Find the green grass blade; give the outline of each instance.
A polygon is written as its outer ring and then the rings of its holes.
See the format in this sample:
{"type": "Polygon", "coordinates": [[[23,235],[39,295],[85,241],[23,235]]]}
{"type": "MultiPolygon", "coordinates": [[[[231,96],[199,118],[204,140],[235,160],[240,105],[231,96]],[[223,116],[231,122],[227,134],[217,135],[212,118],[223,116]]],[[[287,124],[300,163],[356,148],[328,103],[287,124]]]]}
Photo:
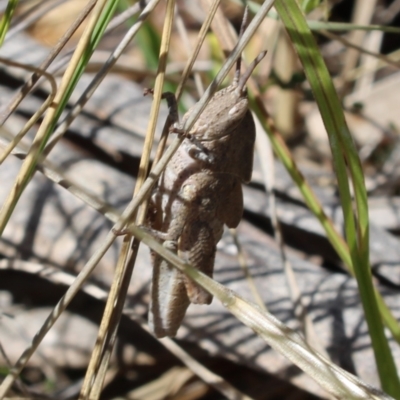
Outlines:
{"type": "Polygon", "coordinates": [[[147,23],[143,25],[143,27],[138,33],[137,38],[137,42],[145,59],[147,68],[149,68],[155,71],[157,70],[159,59],[158,49],[160,48],[161,40],[160,35],[151,24],[147,23]]]}
{"type": "Polygon", "coordinates": [[[57,123],[70,98],[72,93],[83,73],[93,53],[101,39],[107,26],[113,15],[118,4],[119,0],[112,0],[114,1],[109,1],[105,8],[92,33],[92,36],[86,49],[76,68],[64,95],[60,102],[56,112],[55,117],[49,127],[47,134],[46,139],[42,144],[41,150],[43,150],[57,123]]]}
{"type": "MultiPolygon", "coordinates": [[[[381,25],[359,25],[351,23],[339,22],[335,22],[315,20],[306,20],[307,23],[310,29],[314,31],[322,30],[335,31],[351,31],[355,30],[372,31],[379,31],[389,33],[400,34],[400,28],[391,26],[381,25]]],[[[256,3],[252,1],[247,2],[251,11],[255,13],[260,9],[260,4],[256,3]]],[[[273,10],[268,13],[268,17],[274,19],[278,19],[279,17],[277,13],[273,10]]],[[[241,4],[239,0],[237,0],[238,4],[241,4]]]]}
{"type": "Polygon", "coordinates": [[[382,387],[385,391],[396,398],[400,398],[400,383],[392,355],[385,335],[377,301],[372,282],[372,277],[369,262],[369,224],[367,198],[361,165],[351,136],[346,123],[340,102],[325,64],[303,14],[296,0],[276,0],[275,6],[289,34],[299,56],[312,89],[328,134],[338,183],[345,224],[346,239],[348,244],[371,339],[382,387]],[[347,167],[351,178],[355,195],[355,205],[353,203],[348,182],[347,167]]]}
{"type": "Polygon", "coordinates": [[[300,2],[302,10],[307,14],[319,6],[321,2],[321,0],[301,0],[301,2],[300,2]]]}
{"type": "MultiPolygon", "coordinates": [[[[348,246],[341,235],[337,230],[331,220],[326,214],[319,200],[298,168],[288,148],[274,126],[273,122],[269,117],[260,98],[254,98],[250,91],[249,96],[251,103],[251,107],[256,113],[261,124],[268,135],[275,153],[287,170],[293,181],[298,187],[309,209],[319,221],[324,229],[327,237],[352,276],[355,276],[353,265],[348,246]]],[[[384,322],[391,332],[395,340],[400,344],[400,327],[397,321],[385,303],[378,291],[375,288],[375,293],[382,318],[384,322]]]]}
{"type": "Polygon", "coordinates": [[[0,25],[0,46],[3,44],[5,37],[11,22],[12,17],[16,8],[18,4],[18,0],[9,0],[7,6],[6,10],[1,20],[0,25]]]}
{"type": "Polygon", "coordinates": [[[93,28],[88,42],[71,76],[66,85],[62,84],[56,96],[57,98],[55,102],[57,105],[55,109],[50,111],[46,116],[35,138],[31,148],[21,168],[20,173],[16,180],[16,182],[0,212],[0,234],[2,233],[23,191],[33,175],[44,148],[54,130],[60,116],[65,107],[93,52],[100,40],[115,10],[118,0],[107,1],[103,8],[98,9],[103,10],[100,15],[93,28]]]}
{"type": "Polygon", "coordinates": [[[359,25],[348,23],[341,23],[325,21],[320,21],[308,20],[307,23],[310,29],[316,31],[320,30],[339,31],[351,31],[355,30],[372,31],[379,31],[389,33],[400,34],[400,28],[390,26],[378,25],[359,25]]]}

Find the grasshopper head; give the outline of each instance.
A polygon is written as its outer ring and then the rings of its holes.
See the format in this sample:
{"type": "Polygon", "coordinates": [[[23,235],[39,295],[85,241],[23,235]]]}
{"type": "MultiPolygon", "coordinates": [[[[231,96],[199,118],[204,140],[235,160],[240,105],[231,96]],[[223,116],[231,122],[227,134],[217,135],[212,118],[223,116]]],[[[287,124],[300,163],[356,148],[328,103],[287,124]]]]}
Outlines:
{"type": "Polygon", "coordinates": [[[234,81],[231,85],[219,91],[214,95],[195,125],[193,130],[193,134],[198,140],[203,141],[217,140],[230,134],[241,122],[245,116],[248,110],[248,101],[246,84],[254,69],[267,53],[265,51],[260,53],[256,59],[249,66],[242,76],[240,76],[240,62],[238,64],[234,81]]]}

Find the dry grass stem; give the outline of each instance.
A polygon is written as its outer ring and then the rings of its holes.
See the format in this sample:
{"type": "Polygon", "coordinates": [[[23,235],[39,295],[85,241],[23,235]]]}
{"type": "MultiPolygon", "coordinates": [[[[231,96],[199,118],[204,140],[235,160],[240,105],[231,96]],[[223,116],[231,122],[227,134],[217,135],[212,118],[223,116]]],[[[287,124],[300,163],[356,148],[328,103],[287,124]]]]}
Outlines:
{"type": "Polygon", "coordinates": [[[2,207],[0,211],[0,232],[2,233],[23,190],[26,186],[31,176],[32,169],[36,166],[41,154],[41,149],[43,142],[46,138],[49,127],[56,115],[57,107],[63,97],[75,70],[89,42],[92,31],[106,3],[106,0],[102,0],[97,2],[87,26],[79,42],[73,57],[64,75],[54,100],[54,107],[49,108],[41,125],[36,135],[31,147],[16,179],[15,183],[2,207]]]}
{"type": "Polygon", "coordinates": [[[110,71],[115,63],[135,36],[151,12],[156,6],[160,0],[151,0],[142,12],[137,20],[128,31],[115,50],[110,55],[99,71],[82,94],[78,100],[59,125],[53,134],[44,151],[44,154],[47,155],[60,139],[74,120],[82,110],[84,106],[94,93],[102,81],[110,71]]]}
{"type": "MultiPolygon", "coordinates": [[[[42,71],[46,71],[49,66],[64,47],[74,33],[82,23],[93,8],[97,0],[91,0],[84,9],[79,16],[61,38],[55,47],[53,47],[46,59],[39,65],[38,70],[42,71]]],[[[41,74],[33,74],[30,79],[26,82],[17,94],[6,107],[1,110],[0,115],[0,125],[3,125],[8,118],[15,110],[20,103],[35,85],[41,76],[41,74]]]]}
{"type": "MultiPolygon", "coordinates": [[[[386,187],[395,197],[389,199],[391,216],[397,215],[398,145],[395,114],[389,108],[396,103],[388,86],[398,84],[399,51],[394,51],[393,36],[400,31],[397,27],[373,25],[394,20],[400,0],[386,7],[375,0],[368,4],[355,0],[350,23],[337,23],[343,15],[336,2],[323,2],[304,18],[304,7],[312,7],[310,2],[268,0],[248,7],[257,12],[239,39],[233,26],[239,23],[243,3],[234,1],[204,0],[182,4],[175,0],[127,2],[88,0],[72,9],[69,28],[49,51],[15,53],[25,29],[38,32],[36,21],[68,0],[35,1],[33,6],[3,21],[9,28],[3,52],[11,55],[0,59],[2,63],[27,70],[21,87],[20,71],[5,67],[4,99],[0,112],[0,164],[7,168],[10,154],[17,157],[14,182],[5,180],[5,187],[12,187],[0,211],[0,233],[5,230],[0,270],[13,285],[14,273],[29,274],[43,285],[64,285],[68,288],[50,313],[46,311],[31,342],[24,340],[17,351],[3,339],[0,348],[6,375],[0,385],[0,399],[17,389],[25,398],[35,393],[28,384],[19,385],[39,354],[38,347],[49,332],[56,334],[58,317],[76,316],[75,301],[80,290],[97,303],[91,319],[104,312],[98,329],[93,320],[93,347],[84,362],[86,374],[73,382],[57,361],[43,364],[41,385],[57,383],[56,397],[65,395],[63,378],[68,382],[69,396],[97,400],[114,391],[121,397],[124,384],[115,390],[112,385],[135,376],[124,396],[198,398],[215,389],[228,399],[251,399],[246,393],[256,393],[253,382],[267,388],[261,369],[281,377],[295,365],[306,372],[286,379],[307,390],[335,398],[394,400],[331,362],[350,362],[359,376],[380,386],[394,397],[399,385],[393,359],[397,354],[388,344],[379,323],[382,319],[396,340],[400,338],[396,310],[390,310],[392,290],[385,282],[389,262],[377,251],[377,232],[388,238],[398,234],[397,223],[377,220],[366,211],[386,187]],[[239,238],[235,230],[231,231],[237,255],[231,241],[224,236],[218,249],[216,281],[199,271],[141,227],[146,222],[147,203],[156,182],[238,59],[252,57],[268,49],[268,60],[261,63],[246,84],[249,104],[254,112],[257,133],[253,180],[243,191],[245,219],[239,238]],[[176,342],[166,337],[157,344],[142,316],[146,311],[150,270],[138,270],[148,263],[148,252],[137,254],[141,242],[216,298],[207,309],[192,305],[176,342]],[[168,116],[150,169],[151,156],[163,91],[175,92],[178,102],[186,87],[197,90],[201,98],[192,108],[179,136],[170,138],[172,119],[168,116]],[[66,228],[58,226],[60,241],[48,242],[45,207],[62,209],[66,228]],[[39,214],[40,178],[59,198],[56,205],[43,203],[43,217],[34,232],[30,221],[39,214]],[[136,84],[155,88],[150,110],[142,113],[141,95],[136,98],[136,84]],[[371,278],[364,287],[362,265],[368,265],[368,254],[374,266],[383,279],[370,289],[371,278]],[[223,51],[226,61],[205,91],[198,71],[210,74],[223,51]],[[62,202],[65,196],[91,218],[76,220],[62,202]],[[368,113],[373,95],[376,105],[388,104],[386,120],[368,113]],[[351,109],[345,116],[332,81],[339,86],[344,104],[364,104],[362,111],[351,109]],[[119,330],[123,315],[139,324],[132,333],[119,330]],[[105,168],[107,173],[94,176],[89,168],[75,181],[66,176],[81,172],[82,167],[105,168]],[[354,339],[348,346],[358,354],[336,355],[334,349],[354,339]],[[53,148],[52,159],[65,149],[59,160],[67,172],[46,159],[53,148]],[[325,264],[348,268],[349,276],[326,269],[325,264]],[[119,97],[120,77],[112,76],[109,82],[103,80],[112,73],[124,73],[125,81],[119,97]],[[130,171],[138,169],[131,201],[126,189],[134,179],[130,171]],[[365,286],[377,304],[365,308],[365,286]],[[93,279],[104,279],[106,290],[88,280],[99,263],[93,279]],[[196,61],[203,46],[208,46],[209,60],[196,61]],[[371,130],[379,132],[373,145],[363,137],[371,130]],[[70,39],[83,23],[85,27],[76,45],[70,39]],[[182,49],[170,53],[170,39],[180,41],[182,49]],[[331,204],[343,208],[344,221],[331,210],[331,204]],[[144,370],[160,377],[141,380],[137,378],[144,370]],[[112,352],[120,332],[122,341],[115,360],[112,352]],[[49,179],[37,177],[20,199],[36,170],[49,179]],[[30,146],[24,136],[35,128],[37,133],[30,146]],[[176,361],[174,355],[185,365],[176,367],[166,364],[165,359],[176,361]],[[218,366],[235,371],[229,378],[240,391],[222,377],[229,374],[218,366]],[[85,87],[77,75],[93,73],[85,87]],[[115,82],[116,93],[102,93],[102,89],[115,82]],[[133,295],[133,307],[126,306],[128,289],[133,295]],[[372,359],[360,368],[360,353],[372,359]],[[221,376],[205,368],[198,360],[209,363],[221,376]],[[54,187],[49,180],[68,190],[74,198],[54,187]],[[313,148],[322,131],[324,136],[321,148],[313,148]],[[340,200],[333,196],[334,182],[338,182],[340,200]],[[69,242],[81,250],[67,255],[69,242]],[[39,196],[36,204],[27,197],[31,191],[39,196]],[[272,148],[287,172],[276,165],[272,148]],[[338,328],[335,310],[344,312],[338,328]],[[234,374],[250,368],[236,383],[234,374]],[[330,32],[348,29],[349,34],[340,36],[330,32]],[[278,246],[270,242],[271,224],[278,246]],[[78,95],[68,102],[75,83],[78,95]],[[284,354],[282,365],[270,361],[284,354]],[[180,62],[182,50],[187,53],[187,63],[180,62]],[[64,272],[68,256],[68,266],[79,272],[64,272]],[[316,41],[313,34],[325,36],[328,40],[316,41]],[[342,223],[348,239],[338,233],[342,223]],[[137,277],[130,281],[137,260],[137,277]],[[8,60],[23,55],[22,63],[8,60]],[[359,303],[354,276],[359,280],[359,303]],[[376,325],[383,334],[376,341],[376,325]],[[42,255],[49,247],[55,256],[42,255]],[[357,334],[346,336],[357,324],[357,334]],[[293,139],[286,145],[282,133],[293,139]],[[256,304],[243,298],[250,293],[256,304]],[[105,134],[115,128],[111,141],[105,134]],[[321,116],[326,128],[317,127],[321,116]],[[129,202],[122,213],[116,208],[129,202]],[[123,231],[122,243],[114,243],[123,231]],[[364,372],[376,367],[375,375],[364,372]],[[274,4],[277,11],[267,15],[274,4]],[[347,186],[349,170],[352,187],[347,186]],[[104,199],[90,191],[102,192],[104,199]],[[33,204],[33,213],[25,212],[33,204]]],[[[23,285],[17,280],[18,289],[0,287],[11,298],[23,285]]],[[[9,308],[1,316],[9,322],[15,309],[9,308]]],[[[17,295],[10,302],[10,307],[19,308],[17,295]]],[[[48,41],[46,26],[40,33],[42,40],[48,41]]],[[[132,328],[132,323],[124,317],[121,325],[132,328]]],[[[70,344],[60,335],[65,352],[70,344]]],[[[87,317],[82,307],[76,313],[87,317]]],[[[275,386],[268,398],[279,392],[275,386]]]]}
{"type": "Polygon", "coordinates": [[[38,76],[42,76],[46,78],[51,86],[50,94],[45,101],[28,121],[25,125],[20,132],[15,135],[4,150],[4,151],[0,156],[0,164],[2,164],[7,157],[12,151],[15,147],[25,135],[34,125],[49,106],[50,106],[54,99],[57,91],[57,85],[55,80],[53,76],[45,71],[38,68],[20,63],[6,59],[0,57],[0,62],[4,64],[16,67],[35,72],[38,76]]]}
{"type": "MultiPolygon", "coordinates": [[[[95,400],[100,396],[101,390],[107,369],[109,359],[113,348],[125,298],[135,263],[139,243],[131,243],[131,238],[128,234],[124,239],[123,245],[120,251],[117,267],[110,293],[103,316],[96,344],[85,379],[84,386],[80,395],[81,399],[89,398],[95,400]],[[116,302],[119,302],[120,307],[115,307],[116,302]],[[93,381],[93,388],[89,387],[93,381]],[[101,349],[105,349],[102,355],[101,349]]],[[[172,28],[175,1],[169,1],[167,5],[167,10],[160,49],[160,61],[156,78],[155,89],[155,96],[158,102],[154,100],[150,115],[150,121],[146,136],[139,168],[139,172],[134,192],[137,193],[147,176],[149,165],[151,148],[153,143],[155,130],[157,121],[163,85],[172,28]]],[[[143,212],[138,223],[143,223],[146,203],[142,203],[143,212]]],[[[127,46],[119,46],[123,49],[127,46]]],[[[133,220],[136,215],[132,215],[133,220]]]]}

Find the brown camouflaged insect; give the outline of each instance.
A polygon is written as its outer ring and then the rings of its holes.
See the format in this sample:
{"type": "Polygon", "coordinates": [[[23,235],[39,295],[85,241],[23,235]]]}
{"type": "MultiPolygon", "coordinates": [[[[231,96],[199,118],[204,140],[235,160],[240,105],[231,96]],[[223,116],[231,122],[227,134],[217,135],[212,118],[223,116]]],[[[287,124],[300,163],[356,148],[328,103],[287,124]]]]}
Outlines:
{"type": "MultiPolygon", "coordinates": [[[[217,244],[222,236],[224,223],[230,228],[237,228],[243,213],[243,199],[241,183],[250,181],[252,173],[255,136],[255,127],[252,115],[248,107],[246,83],[255,67],[267,53],[263,52],[253,62],[240,78],[240,61],[238,62],[234,82],[214,95],[186,138],[167,166],[154,189],[149,208],[147,222],[150,229],[165,247],[175,252],[183,259],[207,275],[212,277],[217,244]]],[[[149,325],[157,337],[175,336],[190,303],[201,304],[210,304],[213,296],[163,259],[158,254],[152,253],[153,274],[149,315],[149,325]]],[[[188,110],[181,124],[175,124],[175,132],[180,132],[192,110],[188,110]]],[[[170,103],[172,94],[163,95],[170,103]]]]}

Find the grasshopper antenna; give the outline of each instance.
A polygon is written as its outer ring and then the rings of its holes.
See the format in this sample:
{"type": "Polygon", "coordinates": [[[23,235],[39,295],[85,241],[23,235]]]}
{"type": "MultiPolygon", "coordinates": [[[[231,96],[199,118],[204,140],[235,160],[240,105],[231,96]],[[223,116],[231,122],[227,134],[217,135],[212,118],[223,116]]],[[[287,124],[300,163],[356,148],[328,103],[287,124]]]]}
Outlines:
{"type": "MultiPolygon", "coordinates": [[[[246,5],[243,16],[239,35],[239,39],[242,37],[244,32],[247,25],[247,24],[249,9],[248,5],[246,5]]],[[[241,56],[237,59],[236,63],[236,67],[235,74],[233,82],[234,84],[239,82],[240,77],[241,65],[241,60],[242,62],[241,56]]]]}
{"type": "Polygon", "coordinates": [[[262,51],[253,61],[241,77],[238,83],[237,89],[236,89],[239,94],[245,94],[246,92],[246,83],[247,81],[250,77],[255,68],[265,56],[267,53],[267,51],[262,51]]]}

